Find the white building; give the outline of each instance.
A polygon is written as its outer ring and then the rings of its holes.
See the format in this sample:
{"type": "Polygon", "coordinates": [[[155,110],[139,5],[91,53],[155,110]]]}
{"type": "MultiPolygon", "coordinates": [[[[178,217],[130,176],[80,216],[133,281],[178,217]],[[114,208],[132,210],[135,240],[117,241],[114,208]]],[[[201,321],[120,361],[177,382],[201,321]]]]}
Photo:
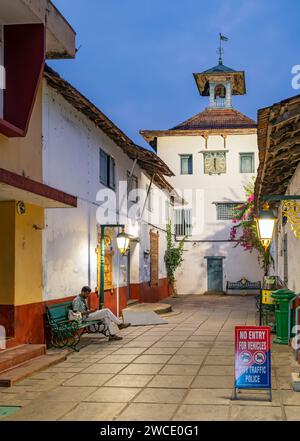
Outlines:
{"type": "Polygon", "coordinates": [[[174,226],[176,238],[186,237],[184,260],[182,267],[177,271],[177,286],[179,294],[201,294],[207,291],[216,292],[225,291],[227,281],[237,281],[244,277],[251,281],[258,281],[263,276],[255,252],[249,253],[236,246],[236,242],[230,241],[230,229],[232,225],[232,208],[238,203],[243,202],[245,197],[243,186],[255,175],[258,164],[257,123],[232,107],[232,95],[245,95],[245,79],[244,72],[234,70],[223,65],[220,60],[218,65],[194,76],[200,95],[209,97],[209,106],[193,117],[169,130],[144,130],[140,132],[150,145],[156,149],[159,157],[169,165],[176,175],[168,180],[174,188],[181,193],[188,204],[174,210],[174,226]]]}
{"type": "MultiPolygon", "coordinates": [[[[165,220],[168,216],[163,211],[170,198],[171,186],[162,175],[172,176],[171,170],[155,153],[138,147],[94,105],[50,68],[46,67],[43,86],[43,172],[44,182],[50,186],[58,186],[62,190],[77,197],[77,209],[66,209],[46,210],[43,244],[44,275],[43,298],[44,302],[60,300],[76,295],[83,285],[88,285],[99,292],[99,262],[95,251],[100,245],[99,226],[108,224],[125,224],[125,231],[132,236],[129,257],[122,257],[118,255],[115,238],[120,228],[105,228],[105,305],[115,312],[120,313],[130,299],[155,302],[169,295],[164,260],[166,241],[165,220]],[[131,208],[138,200],[134,195],[128,196],[126,188],[124,193],[120,185],[129,183],[131,189],[141,188],[144,192],[140,197],[140,211],[137,223],[131,225],[123,215],[123,208],[119,209],[119,201],[123,199],[123,207],[127,207],[128,200],[131,208]]],[[[95,307],[100,299],[94,296],[95,307]]]]}
{"type": "Polygon", "coordinates": [[[260,159],[260,163],[255,191],[256,208],[257,212],[262,208],[264,199],[270,196],[274,198],[269,200],[270,207],[277,216],[278,220],[276,226],[271,249],[274,259],[274,267],[271,272],[276,274],[287,284],[288,288],[299,294],[300,288],[300,275],[299,271],[300,257],[299,241],[300,237],[300,160],[299,138],[300,128],[299,120],[300,114],[300,94],[284,100],[269,107],[259,110],[258,115],[258,127],[259,131],[258,140],[260,159]]]}

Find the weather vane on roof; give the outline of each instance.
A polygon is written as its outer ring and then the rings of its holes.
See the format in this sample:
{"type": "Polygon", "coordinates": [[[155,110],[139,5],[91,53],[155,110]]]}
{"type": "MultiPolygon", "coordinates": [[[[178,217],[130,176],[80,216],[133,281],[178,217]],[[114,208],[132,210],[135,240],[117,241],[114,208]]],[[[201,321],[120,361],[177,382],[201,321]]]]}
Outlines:
{"type": "Polygon", "coordinates": [[[223,63],[222,56],[224,52],[224,49],[222,47],[222,41],[227,41],[230,39],[225,36],[221,34],[223,33],[219,33],[220,44],[218,49],[219,57],[219,64],[222,65],[223,63]]]}

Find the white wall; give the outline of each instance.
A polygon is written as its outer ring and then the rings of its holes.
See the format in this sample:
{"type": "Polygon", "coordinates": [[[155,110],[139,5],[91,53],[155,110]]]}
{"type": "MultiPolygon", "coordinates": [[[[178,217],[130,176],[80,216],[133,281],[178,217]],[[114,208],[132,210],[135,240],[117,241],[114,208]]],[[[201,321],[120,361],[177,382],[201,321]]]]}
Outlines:
{"type": "MultiPolygon", "coordinates": [[[[278,246],[274,247],[276,251],[275,258],[277,264],[275,272],[284,280],[284,257],[283,246],[284,234],[287,233],[287,245],[288,267],[288,287],[292,290],[298,293],[300,292],[300,274],[299,270],[300,264],[300,240],[296,237],[291,229],[291,225],[287,222],[283,227],[281,220],[281,214],[279,210],[277,229],[277,235],[275,243],[278,246]]],[[[300,195],[300,165],[298,165],[287,191],[286,194],[295,195],[300,195]]],[[[298,205],[299,201],[297,201],[298,205]]]]}
{"type": "Polygon", "coordinates": [[[209,136],[207,150],[226,151],[226,161],[227,173],[219,175],[212,175],[204,174],[204,156],[202,152],[206,150],[204,137],[198,136],[168,136],[158,138],[157,147],[158,154],[174,172],[175,176],[169,179],[170,183],[178,192],[182,194],[189,204],[186,208],[192,208],[194,225],[193,235],[185,245],[184,261],[182,266],[177,272],[177,286],[179,294],[199,294],[207,291],[207,261],[204,256],[225,256],[223,263],[223,287],[226,288],[226,281],[237,281],[244,276],[253,282],[261,279],[263,274],[259,266],[256,253],[249,254],[239,247],[234,249],[235,243],[229,242],[232,224],[231,220],[223,221],[217,221],[217,209],[214,202],[241,202],[245,200],[245,196],[243,186],[248,183],[251,177],[255,176],[258,165],[258,157],[257,138],[256,134],[247,134],[243,135],[227,135],[226,148],[224,148],[224,139],[220,136],[209,136]],[[240,173],[240,153],[248,153],[253,152],[255,160],[254,167],[255,173],[244,174],[240,173]],[[193,154],[193,175],[180,175],[180,154],[193,154]]]}
{"type": "MultiPolygon", "coordinates": [[[[105,187],[99,183],[99,147],[114,158],[116,163],[116,194],[118,195],[118,181],[127,181],[127,171],[131,169],[133,163],[124,152],[98,128],[82,114],[75,109],[44,81],[43,94],[43,174],[45,184],[49,185],[78,197],[78,208],[46,210],[46,222],[47,226],[43,236],[44,273],[44,299],[60,298],[76,294],[83,285],[90,284],[93,290],[96,286],[96,258],[95,249],[97,245],[97,223],[96,214],[99,204],[96,199],[97,192],[105,187]]],[[[131,260],[131,284],[149,280],[149,263],[144,262],[144,250],[150,248],[149,239],[150,226],[147,221],[140,226],[139,234],[141,242],[131,244],[132,255],[131,260]]],[[[145,189],[150,180],[137,165],[133,172],[138,178],[140,186],[145,189]]],[[[120,286],[126,286],[126,258],[120,258],[120,286]]],[[[162,231],[160,249],[160,261],[163,262],[164,248],[163,233],[162,231]]],[[[161,278],[166,275],[162,265],[160,273],[161,278]]],[[[105,217],[97,220],[104,224],[108,222],[105,217]]],[[[109,205],[109,211],[115,213],[114,205],[109,205]]],[[[159,226],[159,219],[149,219],[155,223],[159,226]]],[[[115,254],[114,261],[115,265],[114,275],[117,271],[115,254]]],[[[113,283],[116,284],[116,276],[113,283]]]]}

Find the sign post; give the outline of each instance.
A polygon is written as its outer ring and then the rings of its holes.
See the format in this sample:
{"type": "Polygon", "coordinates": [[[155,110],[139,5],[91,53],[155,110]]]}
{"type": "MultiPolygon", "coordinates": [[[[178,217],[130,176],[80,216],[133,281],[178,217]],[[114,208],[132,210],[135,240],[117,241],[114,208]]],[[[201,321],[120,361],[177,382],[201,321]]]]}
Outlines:
{"type": "Polygon", "coordinates": [[[237,393],[238,389],[254,389],[259,390],[261,389],[269,391],[269,400],[272,401],[271,372],[270,343],[270,327],[266,326],[237,326],[235,329],[235,374],[234,395],[234,399],[237,399],[237,393]]]}

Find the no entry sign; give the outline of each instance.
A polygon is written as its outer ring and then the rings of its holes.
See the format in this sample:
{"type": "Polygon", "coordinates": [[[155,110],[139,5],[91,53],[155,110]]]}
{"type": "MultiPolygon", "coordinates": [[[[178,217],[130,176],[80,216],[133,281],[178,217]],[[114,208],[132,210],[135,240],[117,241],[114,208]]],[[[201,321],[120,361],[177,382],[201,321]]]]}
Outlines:
{"type": "Polygon", "coordinates": [[[271,401],[271,371],[270,348],[270,327],[256,326],[239,326],[235,328],[235,398],[237,398],[237,389],[269,389],[271,401]]]}

